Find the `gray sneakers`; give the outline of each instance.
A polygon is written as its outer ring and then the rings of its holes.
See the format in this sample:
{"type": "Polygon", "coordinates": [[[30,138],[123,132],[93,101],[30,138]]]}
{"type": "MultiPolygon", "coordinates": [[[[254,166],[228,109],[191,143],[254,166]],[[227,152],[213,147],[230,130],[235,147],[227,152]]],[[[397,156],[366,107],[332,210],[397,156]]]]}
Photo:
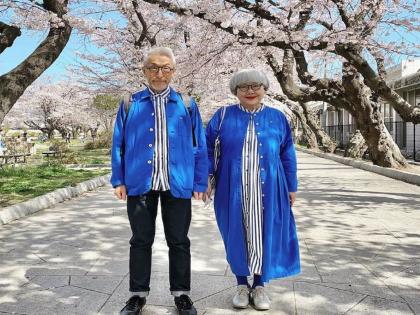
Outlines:
{"type": "Polygon", "coordinates": [[[264,287],[258,285],[255,289],[251,290],[250,296],[252,304],[256,310],[269,310],[270,308],[270,303],[271,303],[269,298],[265,291],[264,287]]]}
{"type": "Polygon", "coordinates": [[[237,308],[244,309],[248,307],[249,303],[249,288],[246,286],[248,285],[238,285],[237,288],[237,292],[233,298],[232,302],[234,307],[237,308]]]}

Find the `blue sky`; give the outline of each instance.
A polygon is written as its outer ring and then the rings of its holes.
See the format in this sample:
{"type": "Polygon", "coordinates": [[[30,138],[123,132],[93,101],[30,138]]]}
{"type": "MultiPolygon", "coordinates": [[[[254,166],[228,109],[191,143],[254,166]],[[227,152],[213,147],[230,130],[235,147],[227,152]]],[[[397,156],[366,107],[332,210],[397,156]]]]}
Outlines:
{"type": "MultiPolygon", "coordinates": [[[[22,35],[16,39],[12,47],[7,48],[0,56],[0,75],[1,75],[11,70],[24,60],[31,54],[47,35],[47,32],[22,31],[22,35]]],[[[87,48],[90,51],[99,51],[98,48],[90,43],[85,43],[85,38],[79,35],[76,30],[73,30],[72,34],[68,43],[65,48],[57,59],[42,75],[54,78],[60,76],[64,73],[67,66],[73,64],[78,60],[80,61],[75,53],[78,51],[86,51],[87,48]]]]}

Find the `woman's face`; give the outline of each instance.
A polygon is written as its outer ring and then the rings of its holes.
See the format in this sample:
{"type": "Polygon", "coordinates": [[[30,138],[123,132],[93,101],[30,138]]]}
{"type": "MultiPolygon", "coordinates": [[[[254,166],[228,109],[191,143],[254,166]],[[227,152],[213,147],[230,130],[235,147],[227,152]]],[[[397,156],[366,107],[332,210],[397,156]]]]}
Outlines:
{"type": "Polygon", "coordinates": [[[236,95],[241,105],[248,109],[254,109],[258,108],[261,104],[262,99],[266,92],[263,85],[259,83],[252,82],[248,83],[245,83],[238,86],[236,91],[236,95]]]}

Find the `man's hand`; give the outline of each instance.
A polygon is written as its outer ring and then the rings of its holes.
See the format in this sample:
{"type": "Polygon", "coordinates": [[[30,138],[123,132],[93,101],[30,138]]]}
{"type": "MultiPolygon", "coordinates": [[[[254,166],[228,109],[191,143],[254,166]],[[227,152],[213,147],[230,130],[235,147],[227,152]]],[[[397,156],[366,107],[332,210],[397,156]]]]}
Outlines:
{"type": "Polygon", "coordinates": [[[114,194],[116,195],[117,199],[122,200],[126,200],[127,198],[126,186],[124,185],[120,185],[115,188],[114,194]]]}
{"type": "Polygon", "coordinates": [[[198,200],[202,200],[203,198],[205,193],[201,192],[193,192],[194,199],[198,200]]]}
{"type": "Polygon", "coordinates": [[[296,199],[296,192],[289,192],[289,194],[290,206],[292,207],[296,199]]]}
{"type": "Polygon", "coordinates": [[[212,189],[211,182],[211,176],[209,176],[208,179],[208,184],[207,191],[204,193],[203,198],[202,198],[204,202],[207,202],[207,200],[211,200],[212,189]]]}

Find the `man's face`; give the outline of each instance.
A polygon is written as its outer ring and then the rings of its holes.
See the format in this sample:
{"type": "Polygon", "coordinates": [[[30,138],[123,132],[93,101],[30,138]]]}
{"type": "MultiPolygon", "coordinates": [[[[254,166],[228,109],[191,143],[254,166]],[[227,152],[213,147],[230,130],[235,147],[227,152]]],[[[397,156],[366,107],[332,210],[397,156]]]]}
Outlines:
{"type": "Polygon", "coordinates": [[[167,88],[175,72],[175,68],[169,57],[162,55],[151,55],[148,61],[143,68],[144,73],[146,78],[147,78],[149,87],[155,92],[161,92],[167,88]]]}

